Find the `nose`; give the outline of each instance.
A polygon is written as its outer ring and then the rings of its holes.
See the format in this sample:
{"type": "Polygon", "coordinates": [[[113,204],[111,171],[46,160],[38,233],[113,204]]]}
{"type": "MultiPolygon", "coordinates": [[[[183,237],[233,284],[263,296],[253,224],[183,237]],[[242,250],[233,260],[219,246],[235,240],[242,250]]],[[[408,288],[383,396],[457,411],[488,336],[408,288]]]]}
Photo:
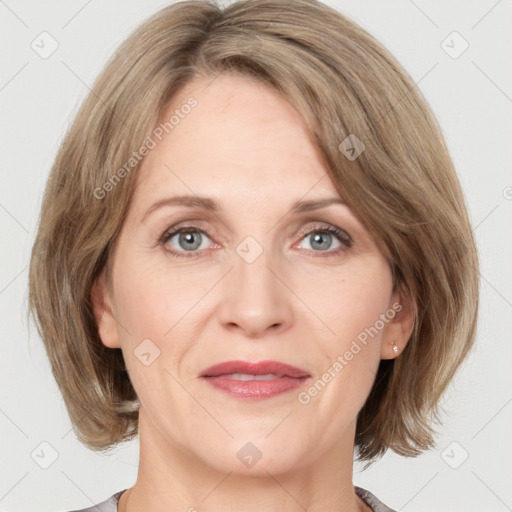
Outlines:
{"type": "Polygon", "coordinates": [[[254,261],[249,262],[235,252],[232,269],[223,280],[222,299],[218,312],[221,323],[227,329],[234,331],[240,331],[244,336],[252,338],[261,338],[270,332],[274,334],[286,330],[292,325],[293,317],[292,303],[293,294],[286,284],[286,277],[283,270],[271,257],[270,251],[263,251],[254,261]]]}

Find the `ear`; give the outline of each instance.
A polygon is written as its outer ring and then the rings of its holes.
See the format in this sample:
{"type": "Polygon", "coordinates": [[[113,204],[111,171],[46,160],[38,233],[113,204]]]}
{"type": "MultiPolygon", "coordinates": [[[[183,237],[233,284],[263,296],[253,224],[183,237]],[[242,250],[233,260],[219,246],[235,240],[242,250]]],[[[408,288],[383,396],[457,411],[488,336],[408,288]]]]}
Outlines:
{"type": "Polygon", "coordinates": [[[384,328],[381,345],[381,359],[391,359],[395,358],[401,354],[405,348],[410,338],[413,331],[415,319],[415,303],[409,292],[399,285],[397,285],[397,289],[393,293],[386,316],[389,319],[384,328]]]}
{"type": "Polygon", "coordinates": [[[93,283],[91,293],[91,297],[94,315],[96,320],[99,335],[103,344],[109,348],[120,348],[120,343],[116,320],[113,313],[112,303],[107,284],[107,278],[103,270],[93,283]]]}

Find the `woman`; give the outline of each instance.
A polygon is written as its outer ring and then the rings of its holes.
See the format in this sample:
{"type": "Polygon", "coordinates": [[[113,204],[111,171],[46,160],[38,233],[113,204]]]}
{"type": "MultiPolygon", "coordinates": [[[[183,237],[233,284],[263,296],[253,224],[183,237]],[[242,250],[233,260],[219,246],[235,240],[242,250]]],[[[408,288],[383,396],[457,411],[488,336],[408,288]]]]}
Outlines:
{"type": "Polygon", "coordinates": [[[472,346],[478,301],[477,256],[461,190],[437,122],[412,80],[391,55],[365,31],[334,10],[316,1],[248,0],[222,8],[205,1],[178,2],[159,11],[124,42],[99,77],[60,148],[46,189],[30,273],[30,304],[79,440],[92,449],[101,451],[139,435],[140,461],[136,485],[115,494],[100,506],[113,511],[228,510],[390,511],[373,493],[352,485],[353,458],[372,463],[388,449],[412,457],[432,446],[438,400],[472,346]]]}

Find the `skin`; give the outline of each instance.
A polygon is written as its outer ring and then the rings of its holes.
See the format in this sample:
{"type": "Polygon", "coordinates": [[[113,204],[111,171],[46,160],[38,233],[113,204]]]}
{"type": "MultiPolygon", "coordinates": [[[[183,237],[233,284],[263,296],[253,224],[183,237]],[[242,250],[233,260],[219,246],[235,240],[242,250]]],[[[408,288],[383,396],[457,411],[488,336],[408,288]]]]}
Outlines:
{"type": "Polygon", "coordinates": [[[106,347],[122,349],[129,375],[142,404],[139,422],[140,458],[137,482],[120,498],[119,511],[207,511],[344,511],[369,510],[353,492],[352,473],[356,417],[370,391],[381,358],[393,358],[392,342],[402,351],[413,329],[412,311],[407,298],[393,291],[390,267],[363,225],[345,204],[334,204],[312,212],[290,213],[295,201],[339,197],[300,114],[272,88],[226,72],[214,79],[195,79],[175,96],[164,115],[166,119],[192,95],[199,103],[147,156],[142,165],[132,203],[113,254],[110,291],[104,273],[94,286],[93,301],[101,338],[106,347]],[[403,309],[305,406],[296,397],[311,385],[261,401],[243,401],[213,389],[198,375],[213,363],[236,359],[254,362],[267,359],[281,361],[306,370],[315,382],[350,346],[354,338],[398,302],[403,309]],[[141,220],[151,205],[160,199],[187,194],[213,198],[223,210],[214,213],[198,207],[177,205],[158,208],[141,220]],[[170,227],[191,226],[202,245],[190,252],[177,234],[162,245],[157,242],[170,227]],[[161,353],[149,366],[143,365],[133,352],[144,339],[150,339],[161,353]],[[247,263],[235,250],[248,235],[264,250],[252,263],[247,263]],[[263,454],[252,468],[241,463],[236,453],[249,441],[263,454]],[[339,227],[353,239],[350,245],[322,230],[330,226],[339,227]],[[315,243],[314,235],[324,234],[324,245],[315,243]],[[183,259],[172,255],[166,248],[185,255],[183,259]]]}

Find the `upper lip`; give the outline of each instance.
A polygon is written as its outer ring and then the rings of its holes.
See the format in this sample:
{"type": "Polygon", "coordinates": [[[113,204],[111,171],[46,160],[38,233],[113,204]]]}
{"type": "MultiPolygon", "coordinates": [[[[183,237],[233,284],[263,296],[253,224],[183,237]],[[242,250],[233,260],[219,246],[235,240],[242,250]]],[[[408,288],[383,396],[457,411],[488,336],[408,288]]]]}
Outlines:
{"type": "Polygon", "coordinates": [[[200,375],[202,377],[212,377],[227,374],[239,373],[257,375],[273,374],[275,375],[292,377],[297,378],[309,377],[309,374],[304,370],[278,361],[266,360],[253,363],[239,360],[235,360],[218,363],[203,370],[200,375]]]}

